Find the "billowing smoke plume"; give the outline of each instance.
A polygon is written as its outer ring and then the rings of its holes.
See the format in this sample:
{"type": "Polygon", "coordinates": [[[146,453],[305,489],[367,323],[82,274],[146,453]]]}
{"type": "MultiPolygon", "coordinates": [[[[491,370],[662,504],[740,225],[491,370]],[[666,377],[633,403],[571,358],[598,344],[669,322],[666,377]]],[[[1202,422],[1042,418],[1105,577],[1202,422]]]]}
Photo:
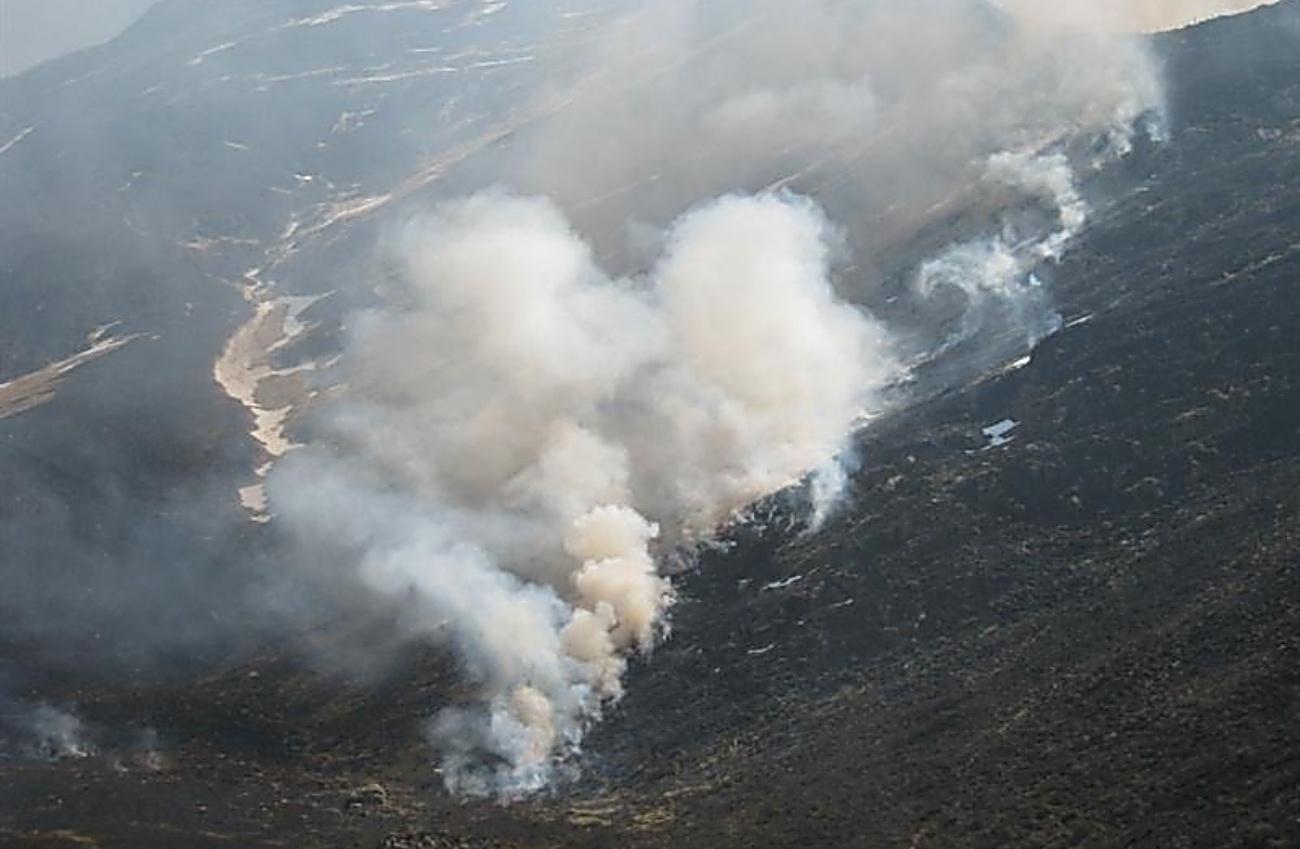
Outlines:
{"type": "Polygon", "coordinates": [[[1009,313],[1030,344],[1055,329],[1056,316],[1033,271],[1060,256],[1087,221],[1088,209],[1076,184],[1077,150],[1092,151],[1088,169],[1128,152],[1137,126],[1159,111],[1159,87],[1142,47],[1100,29],[962,0],[893,4],[747,2],[650,4],[609,33],[589,67],[546,107],[554,112],[503,154],[499,171],[534,195],[495,190],[452,201],[409,223],[391,240],[394,269],[380,290],[386,305],[355,318],[335,401],[318,414],[311,446],[282,461],[270,480],[271,510],[364,594],[390,606],[409,636],[452,645],[477,694],[440,712],[431,727],[448,787],[459,793],[516,795],[542,786],[620,689],[629,658],[650,651],[666,628],[674,591],[656,566],[667,551],[706,536],[733,511],[808,474],[814,529],[832,516],[849,480],[842,451],[855,424],[882,407],[882,391],[901,376],[897,346],[883,324],[836,292],[871,292],[850,270],[959,195],[989,191],[1012,197],[1005,227],[943,250],[918,270],[917,298],[950,288],[967,300],[959,330],[939,342],[940,352],[983,330],[990,311],[1009,313]],[[786,187],[812,192],[845,220],[893,222],[841,233],[817,205],[786,187]]]}
{"type": "MultiPolygon", "coordinates": [[[[473,65],[430,67],[381,79],[421,85],[437,78],[446,101],[428,114],[379,125],[397,137],[447,114],[469,127],[431,141],[423,167],[394,155],[391,168],[362,167],[387,158],[387,149],[319,142],[337,91],[369,92],[381,77],[332,76],[313,51],[299,73],[272,77],[245,44],[205,44],[186,74],[230,60],[231,70],[196,88],[186,116],[215,148],[249,154],[246,162],[339,164],[339,186],[376,187],[374,196],[325,194],[325,176],[279,175],[288,186],[312,187],[312,201],[286,200],[273,210],[261,193],[300,198],[272,178],[200,184],[199,205],[215,209],[198,234],[179,224],[193,210],[155,182],[163,203],[153,222],[206,253],[209,227],[260,220],[262,245],[293,291],[311,290],[324,226],[303,228],[301,202],[330,208],[331,235],[416,194],[505,182],[517,192],[489,191],[439,205],[392,236],[393,272],[361,283],[381,289],[384,306],[354,317],[335,385],[305,420],[292,421],[290,406],[271,411],[307,447],[283,453],[269,479],[271,534],[291,531],[330,602],[360,598],[367,611],[390,613],[404,636],[453,648],[474,690],[438,712],[431,727],[450,788],[506,796],[539,787],[618,697],[627,665],[668,629],[673,590],[658,566],[743,505],[810,473],[813,529],[832,516],[850,481],[844,440],[900,375],[900,357],[959,355],[962,342],[992,330],[1016,332],[1028,346],[1057,327],[1041,266],[1056,261],[1088,223],[1088,176],[1131,149],[1138,128],[1159,125],[1159,77],[1144,45],[1121,31],[1181,23],[1197,0],[621,0],[551,16],[546,3],[499,31],[481,27],[523,58],[528,45],[569,43],[546,27],[584,27],[619,7],[632,11],[600,36],[578,40],[600,46],[577,58],[568,49],[539,50],[534,80],[546,80],[534,98],[523,83],[494,89],[473,65]],[[890,332],[930,308],[942,292],[962,302],[955,323],[890,332]],[[198,97],[256,81],[258,96],[232,103],[198,97]],[[265,149],[228,136],[232,116],[246,133],[283,121],[262,137],[265,149]],[[293,98],[262,99],[292,81],[293,98]]],[[[24,506],[1,523],[12,542],[5,566],[7,610],[36,611],[22,627],[73,654],[64,633],[88,611],[112,610],[115,634],[187,655],[207,642],[217,608],[238,625],[282,616],[281,594],[312,608],[319,597],[281,589],[272,602],[250,602],[270,571],[229,530],[243,515],[223,515],[234,485],[206,480],[187,497],[197,464],[175,461],[177,479],[112,514],[130,532],[97,533],[143,456],[207,457],[204,433],[157,452],[154,431],[126,425],[156,402],[157,373],[129,398],[104,381],[92,409],[114,427],[121,455],[84,464],[87,452],[36,452],[4,469],[44,469],[44,456],[75,456],[89,470],[66,479],[105,482],[68,520],[58,493],[33,500],[40,489],[11,474],[24,506]],[[182,521],[162,501],[193,502],[182,521]]],[[[383,38],[386,15],[355,12],[443,3],[350,5],[312,17],[276,3],[257,13],[293,21],[294,34],[338,34],[350,18],[368,18],[356,59],[395,49],[383,38]]],[[[74,717],[23,711],[22,735],[38,740],[78,740],[74,717]]],[[[374,95],[390,113],[436,100],[423,87],[374,95]]],[[[54,128],[9,133],[9,158],[54,128]]],[[[206,411],[173,387],[165,394],[177,409],[206,411]]],[[[188,415],[157,433],[199,432],[188,415]]],[[[175,365],[174,384],[187,390],[202,382],[175,365]]],[[[10,174],[62,173],[62,169],[14,169],[10,174]]]]}
{"type": "Polygon", "coordinates": [[[443,711],[434,726],[450,788],[473,793],[526,791],[546,781],[556,756],[577,746],[586,724],[619,694],[628,656],[649,651],[664,628],[673,590],[656,568],[656,547],[705,534],[730,512],[831,460],[857,416],[879,405],[877,392],[897,374],[887,335],[871,316],[835,297],[830,278],[839,235],[809,200],[789,195],[724,198],[687,214],[667,233],[663,254],[648,275],[612,278],[551,202],[490,191],[443,207],[406,227],[395,246],[401,274],[388,306],[357,318],[346,356],[346,399],[331,410],[318,446],[291,457],[272,480],[272,507],[306,539],[354,553],[363,588],[400,606],[413,634],[453,643],[480,689],[481,707],[443,711]]]}
{"type": "MultiPolygon", "coordinates": [[[[428,190],[472,192],[486,182],[509,186],[436,205],[391,236],[392,268],[377,269],[362,287],[376,286],[384,305],[354,317],[339,365],[319,372],[338,384],[313,395],[295,382],[309,371],[277,368],[309,326],[297,321],[308,300],[265,305],[245,337],[235,334],[215,375],[247,407],[266,403],[255,434],[275,462],[268,481],[268,549],[287,531],[311,565],[312,586],[286,588],[264,607],[249,600],[256,557],[226,529],[243,517],[207,508],[174,512],[134,507],[185,500],[194,466],[177,461],[176,480],[115,513],[129,532],[84,536],[85,566],[72,557],[48,557],[45,539],[62,540],[60,500],[25,501],[9,596],[40,599],[51,582],[27,563],[74,563],[53,604],[12,607],[78,612],[111,608],[145,642],[183,645],[222,608],[223,622],[273,617],[282,595],[306,607],[359,600],[366,611],[390,614],[402,637],[448,646],[472,687],[436,710],[431,732],[453,791],[511,795],[543,784],[621,691],[627,665],[666,633],[674,590],[659,566],[752,500],[809,475],[814,529],[832,516],[848,482],[845,439],[901,374],[896,336],[878,318],[888,300],[879,258],[990,190],[1048,214],[1012,216],[993,236],[967,222],[950,233],[955,247],[927,243],[919,291],[897,313],[923,314],[927,292],[951,290],[967,300],[961,334],[986,328],[989,309],[1024,313],[1029,340],[1051,329],[1048,294],[1034,284],[1036,265],[1056,259],[1085,222],[1081,160],[1123,155],[1136,123],[1159,106],[1158,87],[1145,50],[1103,28],[1018,11],[1013,14],[981,0],[626,0],[633,12],[598,39],[593,56],[538,50],[545,86],[530,97],[468,80],[471,66],[437,69],[449,101],[473,101],[495,111],[490,121],[469,115],[470,139],[441,137],[431,163],[397,162],[391,170],[350,163],[340,185],[380,185],[373,196],[341,196],[322,174],[282,174],[288,227],[251,226],[269,263],[255,297],[278,286],[310,290],[327,226],[332,234],[428,190]],[[319,226],[305,226],[304,204],[333,210],[319,226]],[[100,569],[99,548],[113,548],[124,569],[100,569]],[[195,558],[191,540],[223,540],[195,558]],[[179,611],[160,628],[157,610],[179,611]]],[[[349,158],[342,141],[317,142],[321,127],[297,136],[330,153],[260,149],[215,127],[213,148],[326,168],[349,158]]],[[[101,528],[99,503],[154,449],[152,430],[121,426],[137,436],[111,476],[93,465],[84,479],[108,478],[102,495],[67,527],[101,528]]],[[[204,45],[191,72],[262,55],[237,42],[204,45]]],[[[262,200],[227,206],[224,185],[204,189],[215,222],[241,221],[262,200]]],[[[514,20],[513,44],[554,42],[543,13],[514,20]]],[[[295,19],[307,31],[344,32],[347,14],[295,19]]],[[[82,617],[28,614],[40,639],[82,617]]],[[[133,399],[104,398],[123,423],[141,418],[133,399]]],[[[31,151],[30,131],[16,128],[8,157],[31,151]]],[[[172,455],[205,457],[206,430],[172,455]]],[[[178,317],[168,350],[190,351],[178,317]]],[[[76,729],[53,721],[45,738],[61,741],[76,729]]],[[[177,386],[192,387],[196,371],[176,367],[177,386]]],[[[441,3],[385,4],[437,14],[441,3]]],[[[328,86],[352,91],[363,84],[349,75],[328,86]]],[[[206,255],[211,239],[179,235],[206,255]]],[[[242,130],[265,127],[264,116],[249,117],[242,130]]]]}

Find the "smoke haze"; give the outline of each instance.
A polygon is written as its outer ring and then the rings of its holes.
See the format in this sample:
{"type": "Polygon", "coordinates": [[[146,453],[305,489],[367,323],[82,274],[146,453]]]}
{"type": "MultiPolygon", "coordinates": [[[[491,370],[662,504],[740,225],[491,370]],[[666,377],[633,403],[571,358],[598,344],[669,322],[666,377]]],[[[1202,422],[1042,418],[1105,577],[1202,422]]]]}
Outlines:
{"type": "Polygon", "coordinates": [[[1160,85],[1154,65],[1142,42],[1040,13],[1059,4],[1036,3],[1012,16],[979,0],[924,0],[910,4],[817,2],[796,5],[760,0],[711,4],[667,2],[648,5],[600,39],[597,50],[563,94],[565,109],[518,144],[518,163],[507,163],[507,178],[525,190],[549,196],[597,235],[602,252],[620,253],[624,230],[606,233],[611,221],[631,220],[661,227],[705,197],[787,184],[816,195],[834,220],[882,223],[879,227],[856,226],[850,236],[854,248],[869,255],[912,233],[942,204],[977,181],[985,159],[1001,151],[1030,149],[1086,134],[1109,136],[1122,147],[1140,116],[1161,109],[1160,85]]]}
{"type": "Polygon", "coordinates": [[[389,231],[380,305],[351,320],[334,399],[313,414],[310,445],[283,461],[270,476],[270,510],[304,547],[346,554],[304,559],[335,564],[324,577],[397,609],[406,635],[453,646],[478,695],[439,711],[430,729],[452,792],[513,797],[543,787],[605,708],[620,698],[628,659],[649,651],[668,629],[673,590],[657,566],[667,551],[704,539],[735,510],[810,473],[811,528],[828,520],[850,484],[839,456],[856,424],[881,411],[914,351],[866,308],[879,282],[851,271],[899,233],[843,230],[829,216],[926,220],[926,208],[955,194],[999,194],[1041,214],[1008,217],[998,229],[949,246],[919,267],[915,289],[919,311],[945,288],[962,297],[960,323],[921,352],[933,357],[982,333],[1014,331],[1029,347],[1060,325],[1034,269],[1059,259],[1089,217],[1077,181],[1131,150],[1133,134],[1160,126],[1160,85],[1142,43],[1063,16],[1043,17],[1040,6],[1008,16],[983,3],[947,0],[908,4],[817,2],[798,6],[761,0],[704,6],[680,1],[648,5],[613,26],[563,95],[563,107],[498,156],[498,178],[514,185],[444,202],[389,231]],[[786,188],[815,191],[826,207],[786,188]]]}
{"type": "Polygon", "coordinates": [[[119,33],[150,6],[156,0],[96,0],[92,4],[75,0],[0,0],[0,77],[17,74],[41,62],[106,41],[119,33]]]}
{"type": "Polygon", "coordinates": [[[752,3],[743,5],[654,4],[614,27],[576,83],[565,108],[516,147],[503,172],[532,195],[489,190],[418,215],[390,238],[386,306],[358,315],[352,325],[339,380],[347,390],[318,417],[316,439],[271,477],[271,508],[305,540],[352,553],[359,588],[403,609],[411,635],[453,644],[480,692],[476,704],[442,710],[432,727],[449,790],[512,796],[541,787],[606,705],[618,699],[628,657],[649,651],[667,626],[673,591],[655,564],[665,549],[702,539],[738,508],[811,472],[812,528],[832,514],[849,481],[837,458],[856,422],[881,411],[886,389],[904,377],[897,340],[880,320],[836,294],[859,246],[880,242],[870,233],[851,240],[814,201],[773,186],[803,186],[809,164],[851,182],[832,202],[893,209],[967,186],[990,185],[1046,210],[1046,220],[954,245],[920,267],[917,290],[922,302],[944,286],[963,294],[965,318],[940,351],[987,329],[990,305],[1032,345],[1059,322],[1033,270],[1058,258],[1088,220],[1074,169],[1096,169],[1127,152],[1142,120],[1159,121],[1159,84],[1141,44],[1088,27],[1029,15],[1007,18],[981,3],[932,0],[916,6],[752,3]],[[602,251],[577,232],[597,207],[602,251]],[[1079,141],[1096,153],[1075,164],[1068,151],[1079,141]]]}
{"type": "MultiPolygon", "coordinates": [[[[268,633],[337,601],[351,613],[390,615],[396,639],[432,642],[452,650],[472,687],[449,704],[430,706],[429,732],[451,791],[512,798],[545,786],[595,721],[622,696],[626,667],[669,633],[674,590],[662,564],[702,541],[754,499],[806,480],[815,530],[852,494],[853,430],[907,397],[912,371],[992,335],[1011,339],[1018,354],[1060,327],[1043,268],[1060,259],[1091,219],[1089,180],[1129,153],[1142,133],[1158,138],[1164,115],[1159,71],[1144,41],[1124,33],[1157,18],[1118,19],[1089,2],[930,0],[912,2],[627,1],[629,9],[574,51],[543,61],[491,132],[424,194],[340,180],[340,190],[306,166],[325,164],[266,137],[267,161],[290,163],[259,209],[296,195],[273,239],[237,272],[258,283],[248,300],[277,290],[268,268],[319,245],[306,236],[375,212],[379,256],[333,300],[352,305],[338,340],[319,341],[307,315],[325,289],[310,262],[284,301],[254,307],[279,319],[214,336],[214,357],[246,344],[254,350],[238,400],[252,409],[274,378],[285,405],[255,410],[268,498],[257,510],[278,550],[253,556],[230,525],[245,518],[231,494],[246,483],[247,453],[202,460],[240,468],[202,486],[169,488],[176,510],[123,498],[131,526],[120,538],[90,536],[95,552],[76,552],[57,505],[37,503],[0,519],[17,560],[56,559],[93,591],[74,594],[29,569],[7,586],[40,643],[72,630],[123,632],[113,646],[187,656],[221,629],[268,633]],[[271,362],[298,344],[334,347],[299,373],[271,362]],[[110,543],[131,579],[101,566],[110,543]],[[306,226],[311,208],[333,215],[317,229],[306,226]],[[196,557],[191,539],[218,541],[196,557]]],[[[377,27],[387,13],[438,15],[443,3],[305,5],[244,4],[259,30],[245,41],[187,46],[177,65],[196,75],[293,38],[337,37],[354,17],[377,27]]],[[[230,70],[260,97],[320,77],[330,98],[402,79],[403,69],[380,65],[337,79],[333,41],[317,56],[245,78],[230,70]]],[[[302,135],[331,156],[354,140],[390,104],[378,95],[302,135]]],[[[228,174],[244,166],[272,109],[211,133],[228,174]]],[[[49,129],[21,127],[7,155],[23,155],[49,129]]],[[[418,81],[449,78],[463,69],[438,56],[418,81]]],[[[540,44],[570,23],[538,12],[540,44]]],[[[187,251],[206,253],[217,242],[188,233],[187,251]]],[[[983,365],[973,360],[951,372],[969,380],[983,365]]],[[[129,458],[156,450],[144,433],[129,458]]],[[[342,650],[378,657],[382,649],[351,645],[342,650]]],[[[221,223],[243,220],[233,203],[221,223]]]]}
{"type": "Polygon", "coordinates": [[[1225,15],[1240,13],[1276,2],[1276,0],[1096,0],[1092,3],[1068,3],[1054,4],[1049,8],[1036,0],[997,0],[1007,8],[1026,11],[1044,16],[1056,16],[1092,26],[1105,28],[1115,31],[1154,32],[1179,28],[1198,22],[1225,15]]]}

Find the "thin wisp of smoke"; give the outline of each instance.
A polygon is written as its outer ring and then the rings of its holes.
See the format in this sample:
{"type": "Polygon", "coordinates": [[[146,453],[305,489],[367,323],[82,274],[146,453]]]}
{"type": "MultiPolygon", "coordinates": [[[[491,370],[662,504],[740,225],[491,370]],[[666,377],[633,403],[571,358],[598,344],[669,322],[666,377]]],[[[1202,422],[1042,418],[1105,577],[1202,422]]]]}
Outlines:
{"type": "Polygon", "coordinates": [[[0,694],[0,759],[16,758],[46,760],[79,759],[88,757],[95,752],[95,747],[81,719],[75,712],[44,703],[32,705],[10,699],[0,694]]]}
{"type": "Polygon", "coordinates": [[[942,343],[941,352],[967,340],[985,328],[990,309],[1007,310],[1010,326],[1023,334],[1028,348],[1060,328],[1061,317],[1053,310],[1035,270],[1042,262],[1058,262],[1067,246],[1077,237],[1088,221],[1088,206],[1079,194],[1068,158],[1061,154],[1002,153],[990,158],[985,179],[1015,188],[1034,201],[1050,206],[1056,225],[1044,233],[1025,236],[1010,223],[997,235],[955,245],[921,265],[916,280],[916,288],[923,297],[930,297],[946,286],[960,291],[967,301],[959,325],[942,343]]]}

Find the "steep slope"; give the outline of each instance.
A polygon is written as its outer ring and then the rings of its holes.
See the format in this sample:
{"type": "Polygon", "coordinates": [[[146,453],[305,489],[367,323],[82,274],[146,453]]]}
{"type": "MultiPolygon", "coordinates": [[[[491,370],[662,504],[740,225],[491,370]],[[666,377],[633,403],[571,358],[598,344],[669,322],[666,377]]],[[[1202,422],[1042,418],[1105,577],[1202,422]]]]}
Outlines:
{"type": "MultiPolygon", "coordinates": [[[[879,422],[860,437],[865,461],[850,505],[817,534],[806,534],[788,493],[755,508],[755,517],[680,579],[673,638],[630,678],[626,702],[589,739],[581,775],[547,796],[511,807],[453,802],[441,794],[423,739],[425,717],[456,693],[446,658],[414,649],[370,683],[325,676],[282,647],[265,647],[246,662],[192,678],[94,685],[52,678],[35,694],[79,703],[88,722],[113,731],[103,759],[0,765],[0,837],[16,846],[273,846],[1098,846],[1285,847],[1300,841],[1300,743],[1297,739],[1300,565],[1300,386],[1300,292],[1300,5],[1292,3],[1159,38],[1172,90],[1172,138],[1126,165],[1138,187],[1119,196],[1054,273],[1053,291],[1067,324],[1029,359],[879,422]],[[982,431],[1007,419],[1017,424],[997,446],[982,431]],[[162,746],[141,742],[120,729],[154,728],[162,746]]],[[[45,430],[70,413],[56,401],[37,411],[45,430]]],[[[311,639],[344,643],[365,634],[356,632],[312,634],[311,639]]],[[[214,332],[201,359],[206,369],[225,336],[214,332]]]]}

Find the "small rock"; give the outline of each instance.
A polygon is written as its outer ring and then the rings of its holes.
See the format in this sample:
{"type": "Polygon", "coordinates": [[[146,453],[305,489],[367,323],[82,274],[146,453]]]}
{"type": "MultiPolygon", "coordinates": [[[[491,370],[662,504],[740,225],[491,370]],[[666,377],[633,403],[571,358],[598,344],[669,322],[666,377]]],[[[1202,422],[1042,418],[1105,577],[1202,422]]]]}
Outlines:
{"type": "Polygon", "coordinates": [[[358,808],[380,808],[387,807],[389,801],[386,789],[380,783],[370,783],[352,790],[345,802],[345,808],[351,809],[358,808]]]}
{"type": "Polygon", "coordinates": [[[453,838],[444,834],[436,834],[428,832],[389,834],[380,845],[380,849],[464,849],[469,846],[467,842],[453,838]]]}

